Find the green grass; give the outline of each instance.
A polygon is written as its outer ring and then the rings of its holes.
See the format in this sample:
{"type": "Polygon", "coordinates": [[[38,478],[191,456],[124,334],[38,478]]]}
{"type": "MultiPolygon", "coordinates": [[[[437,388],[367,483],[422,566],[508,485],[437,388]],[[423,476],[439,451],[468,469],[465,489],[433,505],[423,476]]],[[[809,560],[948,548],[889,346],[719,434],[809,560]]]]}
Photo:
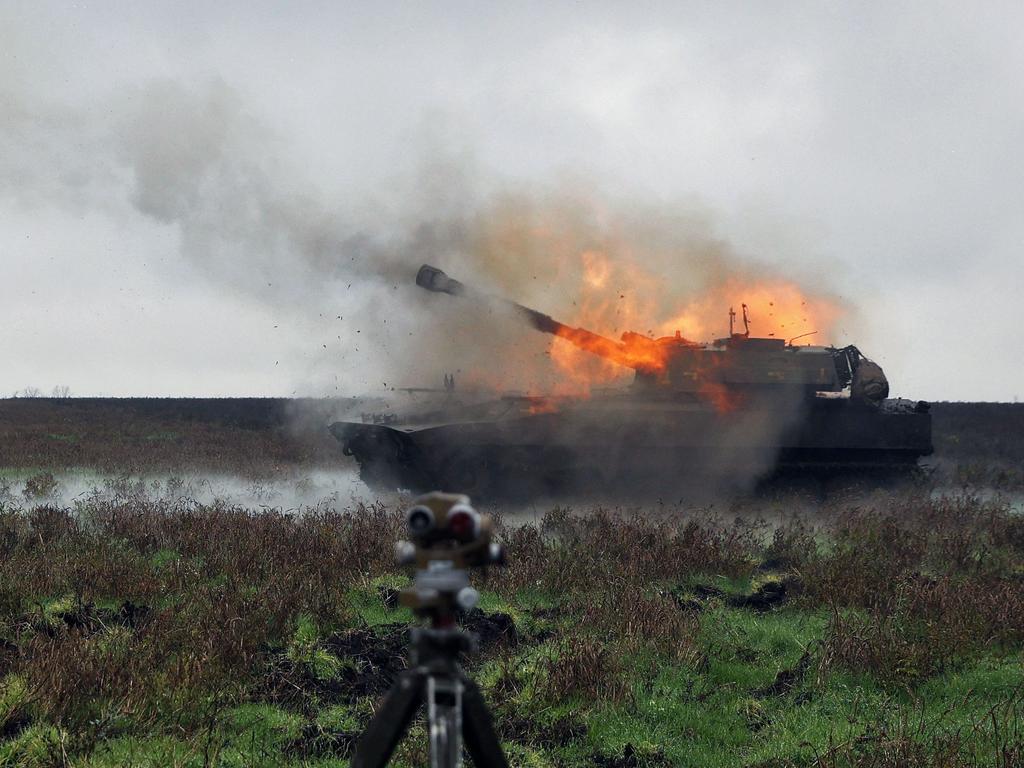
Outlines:
{"type": "MultiPolygon", "coordinates": [[[[807,646],[819,638],[827,621],[820,615],[785,612],[757,616],[739,609],[719,608],[710,611],[702,618],[700,638],[701,658],[696,664],[665,664],[657,658],[635,658],[626,670],[633,680],[631,700],[617,706],[603,706],[586,700],[568,701],[546,712],[567,715],[584,712],[588,735],[583,743],[562,751],[562,756],[585,765],[586,756],[595,752],[608,755],[622,754],[628,743],[642,756],[663,753],[673,766],[735,766],[736,755],[749,749],[758,737],[751,727],[754,715],[767,722],[777,709],[790,707],[791,697],[780,704],[751,698],[751,690],[769,685],[780,670],[794,665],[807,646]],[[649,676],[652,661],[657,672],[649,676]]],[[[527,710],[543,706],[523,699],[515,704],[527,710]]],[[[529,669],[532,665],[529,652],[522,657],[522,668],[529,669]]],[[[481,679],[492,679],[484,672],[481,679]]]]}
{"type": "MultiPolygon", "coordinates": [[[[583,700],[569,700],[551,708],[530,700],[530,689],[510,707],[550,718],[581,715],[588,732],[583,742],[556,751],[559,758],[583,766],[590,754],[617,755],[630,745],[641,758],[656,756],[674,766],[715,768],[742,765],[804,765],[837,744],[883,729],[916,728],[930,736],[941,737],[982,728],[965,740],[965,756],[982,762],[991,757],[993,745],[983,717],[1024,687],[1024,672],[1019,655],[1005,658],[988,657],[957,672],[932,679],[915,690],[888,693],[868,676],[838,673],[816,682],[813,668],[793,689],[779,696],[762,693],[781,671],[793,669],[806,649],[814,649],[823,637],[828,617],[819,611],[782,611],[758,615],[740,609],[718,608],[707,612],[701,622],[701,660],[696,664],[660,665],[655,675],[645,680],[646,660],[637,660],[629,671],[634,677],[631,700],[620,705],[606,706],[583,700]]],[[[496,662],[482,668],[478,676],[487,687],[497,678],[496,662]]],[[[519,654],[519,669],[531,669],[537,650],[519,654]]]]}
{"type": "Polygon", "coordinates": [[[347,593],[349,604],[359,618],[360,622],[369,627],[375,627],[397,623],[410,623],[414,617],[410,609],[399,606],[395,608],[387,608],[381,598],[379,589],[397,589],[407,584],[404,579],[389,576],[376,579],[367,587],[358,587],[350,589],[347,593]]]}

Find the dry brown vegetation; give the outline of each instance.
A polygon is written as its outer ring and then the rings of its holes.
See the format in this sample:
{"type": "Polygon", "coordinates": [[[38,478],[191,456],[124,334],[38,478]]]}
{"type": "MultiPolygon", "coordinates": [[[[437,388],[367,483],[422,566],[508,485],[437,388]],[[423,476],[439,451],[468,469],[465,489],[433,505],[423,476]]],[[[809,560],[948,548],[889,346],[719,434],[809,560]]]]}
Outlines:
{"type": "Polygon", "coordinates": [[[338,461],[336,442],[322,429],[332,406],[314,401],[295,401],[269,398],[209,399],[113,399],[94,398],[72,399],[23,398],[0,400],[0,468],[44,468],[48,470],[87,468],[113,475],[192,470],[231,472],[247,476],[272,474],[287,469],[338,461]],[[305,428],[308,417],[317,428],[305,428]]]}
{"type": "MultiPolygon", "coordinates": [[[[388,648],[379,668],[402,658],[400,628],[369,636],[353,606],[353,590],[370,590],[374,581],[393,572],[392,544],[402,531],[400,512],[379,506],[296,515],[130,497],[92,500],[75,510],[44,506],[0,511],[0,619],[3,637],[0,678],[20,680],[26,688],[6,716],[8,734],[43,721],[73,734],[67,747],[85,754],[112,735],[170,729],[199,734],[229,706],[248,701],[274,700],[309,716],[326,702],[355,703],[384,689],[354,672],[368,652],[359,642],[388,648]],[[306,651],[295,651],[295,634],[303,621],[319,628],[306,651]],[[317,670],[317,659],[344,667],[347,653],[355,653],[353,673],[317,670]]],[[[522,646],[494,646],[490,657],[506,667],[495,689],[531,690],[537,701],[552,704],[571,698],[608,703],[629,702],[642,675],[657,675],[657,663],[638,675],[637,660],[659,659],[699,668],[709,651],[701,643],[700,614],[735,597],[702,584],[708,578],[745,580],[768,563],[788,605],[828,612],[827,628],[812,659],[819,687],[840,669],[870,675],[884,686],[908,686],[986,654],[1014,654],[1024,645],[1024,540],[1021,519],[999,504],[968,499],[931,501],[920,496],[892,512],[846,509],[830,525],[829,541],[805,522],[792,522],[768,536],[765,525],[738,520],[728,525],[598,510],[583,515],[556,508],[538,524],[502,530],[513,557],[506,571],[490,573],[486,588],[513,604],[523,593],[547,596],[534,611],[534,628],[520,627],[524,642],[546,648],[531,669],[513,670],[509,661],[522,646]]],[[[923,748],[920,738],[889,738],[828,749],[819,765],[890,765],[923,748]],[[867,743],[881,762],[863,762],[867,743]]],[[[1019,733],[999,749],[1019,749],[1019,733]]]]}

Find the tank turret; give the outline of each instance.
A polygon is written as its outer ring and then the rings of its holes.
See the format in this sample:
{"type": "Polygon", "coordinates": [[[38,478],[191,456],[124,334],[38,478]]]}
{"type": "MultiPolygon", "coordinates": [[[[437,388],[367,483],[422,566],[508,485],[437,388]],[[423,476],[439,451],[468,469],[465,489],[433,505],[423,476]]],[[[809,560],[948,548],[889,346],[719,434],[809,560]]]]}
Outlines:
{"type": "Polygon", "coordinates": [[[537,330],[563,338],[581,349],[636,371],[635,387],[651,391],[670,393],[705,393],[709,387],[723,387],[734,392],[793,393],[811,397],[821,392],[837,393],[848,390],[854,399],[878,403],[888,395],[888,384],[880,367],[863,356],[856,347],[796,346],[781,339],[750,337],[744,308],[745,333],[735,333],[709,343],[697,343],[679,335],[655,338],[628,331],[617,341],[585,329],[566,325],[545,314],[508,300],[475,292],[435,267],[422,265],[416,279],[417,285],[431,291],[501,303],[511,308],[537,330]]]}

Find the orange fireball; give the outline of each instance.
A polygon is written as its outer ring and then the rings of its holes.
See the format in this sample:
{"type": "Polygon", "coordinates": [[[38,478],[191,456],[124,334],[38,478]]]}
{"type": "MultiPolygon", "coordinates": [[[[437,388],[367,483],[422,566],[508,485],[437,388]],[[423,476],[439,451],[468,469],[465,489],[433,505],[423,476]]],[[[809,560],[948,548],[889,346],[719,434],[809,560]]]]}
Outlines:
{"type": "MultiPolygon", "coordinates": [[[[559,320],[571,327],[558,330],[548,352],[562,378],[557,393],[587,396],[594,387],[624,384],[632,379],[635,369],[655,373],[664,370],[671,345],[665,337],[711,341],[729,335],[729,309],[747,305],[751,336],[779,338],[786,341],[804,339],[826,344],[842,311],[838,303],[826,297],[811,295],[790,279],[728,276],[710,285],[698,295],[673,302],[665,293],[664,284],[635,264],[614,261],[595,249],[578,254],[579,281],[571,311],[559,320]]],[[[738,394],[708,377],[699,387],[699,394],[724,412],[738,407],[738,394]]],[[[733,331],[746,332],[741,319],[733,331]]]]}

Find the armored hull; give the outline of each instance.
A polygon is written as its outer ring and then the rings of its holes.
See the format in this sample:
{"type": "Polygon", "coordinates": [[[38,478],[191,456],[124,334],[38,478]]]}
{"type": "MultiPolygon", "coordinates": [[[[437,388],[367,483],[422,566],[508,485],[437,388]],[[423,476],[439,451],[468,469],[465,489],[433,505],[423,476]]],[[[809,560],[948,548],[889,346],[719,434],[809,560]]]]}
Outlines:
{"type": "Polygon", "coordinates": [[[338,422],[330,427],[346,453],[358,461],[363,480],[375,490],[449,488],[484,496],[510,496],[546,493],[648,489],[661,491],[702,482],[742,485],[780,473],[832,474],[866,470],[907,471],[932,450],[931,418],[926,404],[894,399],[871,405],[844,398],[820,398],[794,406],[764,400],[724,414],[702,402],[644,398],[625,392],[561,404],[551,413],[530,412],[549,406],[530,398],[505,398],[482,404],[436,411],[389,424],[338,422]]]}

